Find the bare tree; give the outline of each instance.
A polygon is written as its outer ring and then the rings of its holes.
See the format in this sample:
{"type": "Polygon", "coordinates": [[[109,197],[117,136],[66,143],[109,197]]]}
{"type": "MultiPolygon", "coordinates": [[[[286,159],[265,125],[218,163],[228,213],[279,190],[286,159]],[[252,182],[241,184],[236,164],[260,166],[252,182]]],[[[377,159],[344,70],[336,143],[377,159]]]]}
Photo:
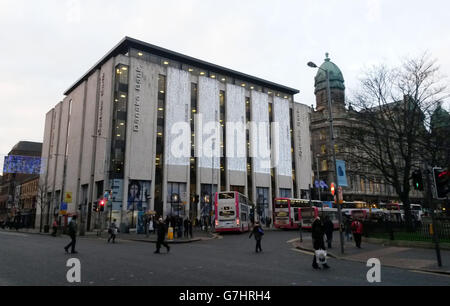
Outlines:
{"type": "Polygon", "coordinates": [[[392,69],[382,65],[372,68],[361,81],[361,86],[354,96],[352,103],[356,109],[350,113],[349,119],[351,123],[348,128],[344,128],[345,138],[345,153],[354,168],[358,166],[363,167],[370,172],[380,174],[388,184],[392,185],[403,203],[407,227],[411,228],[411,218],[410,199],[412,171],[423,168],[425,160],[431,162],[430,131],[431,114],[436,108],[447,96],[443,78],[439,76],[436,61],[431,59],[425,54],[417,58],[406,59],[400,67],[392,69]]]}
{"type": "Polygon", "coordinates": [[[45,184],[39,184],[37,196],[37,203],[39,207],[40,213],[39,224],[40,222],[39,228],[39,232],[42,232],[43,225],[44,212],[48,214],[47,209],[48,208],[50,204],[50,200],[48,197],[48,193],[49,187],[45,184]]]}

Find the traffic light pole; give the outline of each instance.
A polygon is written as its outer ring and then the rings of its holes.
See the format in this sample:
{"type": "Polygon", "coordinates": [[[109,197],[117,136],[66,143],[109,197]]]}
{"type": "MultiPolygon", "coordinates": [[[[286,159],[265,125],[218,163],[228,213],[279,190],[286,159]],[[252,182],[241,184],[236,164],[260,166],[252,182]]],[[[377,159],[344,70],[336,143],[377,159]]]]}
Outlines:
{"type": "MultiPolygon", "coordinates": [[[[331,94],[329,75],[329,70],[323,70],[326,72],[327,86],[328,105],[329,111],[330,133],[330,140],[331,150],[333,154],[334,171],[335,182],[337,191],[339,189],[338,174],[338,169],[336,159],[336,154],[334,138],[333,117],[332,109],[331,94]]],[[[342,226],[342,219],[341,204],[336,200],[337,204],[338,212],[339,228],[340,238],[341,254],[344,254],[344,240],[342,226]]]]}
{"type": "Polygon", "coordinates": [[[434,240],[438,266],[442,268],[442,262],[441,258],[439,242],[439,238],[438,234],[436,230],[435,210],[435,206],[433,203],[432,184],[430,176],[430,168],[426,162],[425,164],[427,184],[428,188],[427,189],[427,195],[428,199],[431,209],[432,227],[433,233],[432,232],[433,238],[433,242],[434,240]]]}

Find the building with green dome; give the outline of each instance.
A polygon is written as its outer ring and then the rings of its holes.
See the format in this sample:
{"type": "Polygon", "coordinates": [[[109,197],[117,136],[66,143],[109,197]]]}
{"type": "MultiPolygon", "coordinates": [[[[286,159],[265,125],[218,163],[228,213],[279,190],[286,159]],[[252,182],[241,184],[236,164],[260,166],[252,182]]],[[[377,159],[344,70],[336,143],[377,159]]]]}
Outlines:
{"type": "MultiPolygon", "coordinates": [[[[370,169],[362,172],[360,167],[354,167],[345,156],[344,151],[349,151],[345,144],[345,130],[352,126],[350,122],[353,111],[351,106],[346,107],[345,82],[343,74],[339,67],[331,61],[328,52],[324,61],[317,73],[315,77],[315,84],[316,108],[311,113],[311,120],[310,129],[311,133],[312,159],[312,166],[314,174],[313,186],[314,192],[313,199],[318,199],[318,190],[316,187],[316,182],[324,181],[329,187],[335,180],[335,171],[332,148],[330,146],[330,134],[329,111],[327,96],[327,83],[325,69],[329,72],[335,142],[336,160],[342,160],[346,162],[346,174],[348,186],[343,186],[344,201],[363,201],[371,204],[386,203],[392,201],[398,201],[399,198],[392,186],[386,183],[382,175],[370,169]]],[[[321,189],[321,200],[326,201],[331,201],[332,197],[329,189],[321,189]]],[[[415,190],[410,198],[414,201],[419,202],[423,196],[415,190]]]]}

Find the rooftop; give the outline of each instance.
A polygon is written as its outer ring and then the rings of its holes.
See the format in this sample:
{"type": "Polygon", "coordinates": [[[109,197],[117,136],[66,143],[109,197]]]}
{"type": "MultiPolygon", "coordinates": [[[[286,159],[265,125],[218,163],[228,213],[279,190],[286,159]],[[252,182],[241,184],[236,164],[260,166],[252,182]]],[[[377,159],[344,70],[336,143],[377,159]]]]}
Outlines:
{"type": "Polygon", "coordinates": [[[20,151],[31,152],[41,153],[42,151],[42,143],[35,142],[21,141],[15,145],[12,149],[10,153],[10,154],[16,151],[20,151]]]}
{"type": "Polygon", "coordinates": [[[67,90],[63,94],[68,95],[92,74],[111,58],[121,54],[126,54],[130,48],[138,49],[138,50],[161,56],[171,60],[177,61],[215,72],[219,74],[224,74],[245,81],[286,93],[292,95],[299,94],[299,90],[288,87],[265,80],[230,69],[207,62],[169,50],[129,37],[125,37],[84,75],[67,90]]]}

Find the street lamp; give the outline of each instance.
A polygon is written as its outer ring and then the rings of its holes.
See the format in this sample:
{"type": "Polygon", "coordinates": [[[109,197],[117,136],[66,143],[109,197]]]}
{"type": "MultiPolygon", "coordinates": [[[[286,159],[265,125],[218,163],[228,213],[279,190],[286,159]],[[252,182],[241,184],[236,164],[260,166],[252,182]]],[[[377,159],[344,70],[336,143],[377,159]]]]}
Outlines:
{"type": "Polygon", "coordinates": [[[206,231],[208,230],[208,226],[210,221],[209,219],[210,211],[210,203],[211,197],[209,194],[205,194],[204,197],[204,221],[206,229],[206,231]]]}
{"type": "MultiPolygon", "coordinates": [[[[330,142],[331,148],[333,155],[333,161],[335,170],[334,175],[335,182],[337,191],[339,189],[338,178],[338,172],[336,160],[336,155],[334,139],[333,117],[332,108],[331,93],[329,75],[329,71],[318,66],[312,62],[308,62],[307,65],[312,68],[317,68],[325,72],[326,76],[327,88],[327,95],[329,112],[330,134],[330,142]]],[[[345,253],[344,252],[344,244],[342,228],[342,220],[341,207],[339,203],[337,204],[338,210],[339,224],[340,238],[341,250],[341,254],[345,253]]]]}
{"type": "Polygon", "coordinates": [[[321,203],[321,213],[323,217],[323,202],[321,202],[321,192],[320,187],[321,189],[320,182],[319,166],[319,162],[318,161],[320,156],[318,153],[316,156],[316,160],[317,176],[318,192],[319,200],[321,203]]]}

